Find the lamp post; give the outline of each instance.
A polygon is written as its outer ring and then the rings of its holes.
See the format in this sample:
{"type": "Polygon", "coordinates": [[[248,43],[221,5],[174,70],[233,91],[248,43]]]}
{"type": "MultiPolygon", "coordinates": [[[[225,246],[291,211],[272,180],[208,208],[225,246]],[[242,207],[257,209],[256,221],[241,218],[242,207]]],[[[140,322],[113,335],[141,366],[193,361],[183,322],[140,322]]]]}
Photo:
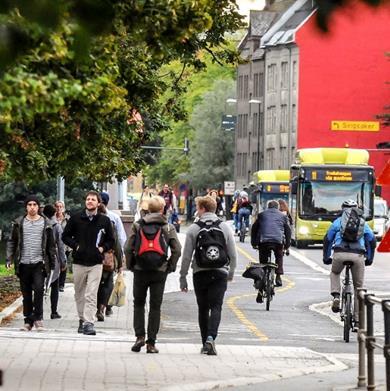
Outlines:
{"type": "Polygon", "coordinates": [[[261,110],[262,100],[254,99],[250,99],[248,103],[251,104],[258,104],[258,114],[257,133],[257,170],[261,169],[260,168],[260,155],[261,157],[260,150],[260,139],[261,119],[261,110]]]}

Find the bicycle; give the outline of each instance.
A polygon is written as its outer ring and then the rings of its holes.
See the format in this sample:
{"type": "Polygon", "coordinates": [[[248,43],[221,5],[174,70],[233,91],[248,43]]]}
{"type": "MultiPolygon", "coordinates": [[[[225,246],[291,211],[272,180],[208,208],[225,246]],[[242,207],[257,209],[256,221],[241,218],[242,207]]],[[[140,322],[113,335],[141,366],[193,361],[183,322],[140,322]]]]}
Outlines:
{"type": "Polygon", "coordinates": [[[347,261],[343,263],[346,266],[345,275],[343,282],[342,291],[342,296],[340,314],[341,320],[344,325],[344,333],[343,338],[346,343],[348,343],[350,338],[350,332],[353,328],[353,289],[351,281],[351,268],[354,263],[347,261]]]}

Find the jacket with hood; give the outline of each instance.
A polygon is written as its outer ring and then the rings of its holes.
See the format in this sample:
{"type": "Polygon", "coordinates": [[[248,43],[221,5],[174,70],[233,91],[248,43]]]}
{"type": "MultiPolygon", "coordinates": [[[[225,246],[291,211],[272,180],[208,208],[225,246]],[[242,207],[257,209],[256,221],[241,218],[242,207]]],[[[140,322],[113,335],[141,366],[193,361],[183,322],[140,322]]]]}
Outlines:
{"type": "Polygon", "coordinates": [[[176,266],[181,254],[181,245],[178,239],[175,227],[171,224],[168,224],[165,216],[160,213],[150,213],[137,222],[133,223],[129,237],[125,246],[125,253],[127,268],[132,271],[137,270],[143,270],[136,262],[135,246],[137,235],[140,229],[140,223],[142,219],[145,224],[157,224],[162,226],[162,232],[168,244],[171,254],[169,258],[155,271],[164,272],[173,272],[176,270],[176,266]]]}

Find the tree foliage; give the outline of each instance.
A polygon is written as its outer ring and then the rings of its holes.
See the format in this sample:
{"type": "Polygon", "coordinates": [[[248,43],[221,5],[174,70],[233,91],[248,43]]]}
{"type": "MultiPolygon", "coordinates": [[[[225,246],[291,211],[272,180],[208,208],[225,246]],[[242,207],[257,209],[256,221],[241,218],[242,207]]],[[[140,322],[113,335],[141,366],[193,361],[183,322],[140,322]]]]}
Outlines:
{"type": "Polygon", "coordinates": [[[169,0],[111,0],[5,0],[0,7],[0,53],[2,73],[0,77],[0,173],[4,179],[26,179],[32,181],[62,175],[67,179],[82,177],[100,181],[115,176],[121,179],[139,170],[145,160],[140,145],[157,138],[154,134],[168,128],[170,118],[184,119],[184,109],[177,98],[183,91],[181,72],[170,71],[165,77],[160,70],[165,65],[177,60],[181,69],[201,70],[207,65],[199,55],[200,51],[205,51],[217,62],[232,62],[236,54],[226,45],[225,34],[234,31],[241,26],[241,18],[237,12],[235,0],[169,0]],[[159,98],[171,89],[172,97],[164,102],[159,98]],[[142,114],[143,124],[135,119],[138,112],[142,114]]]}

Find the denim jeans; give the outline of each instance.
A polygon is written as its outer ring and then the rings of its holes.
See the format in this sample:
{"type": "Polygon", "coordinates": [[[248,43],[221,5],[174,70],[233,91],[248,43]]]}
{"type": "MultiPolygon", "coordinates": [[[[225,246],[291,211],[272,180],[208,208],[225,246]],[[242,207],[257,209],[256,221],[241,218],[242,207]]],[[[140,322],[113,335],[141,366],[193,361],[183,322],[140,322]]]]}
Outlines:
{"type": "Polygon", "coordinates": [[[198,306],[198,319],[201,335],[203,345],[209,335],[216,339],[221,318],[222,307],[224,295],[227,288],[227,274],[218,270],[205,270],[193,274],[193,283],[198,306]]]}
{"type": "Polygon", "coordinates": [[[245,224],[248,229],[249,227],[249,222],[250,210],[247,208],[240,208],[238,212],[238,228],[237,228],[240,232],[242,220],[244,219],[245,224]]]}

